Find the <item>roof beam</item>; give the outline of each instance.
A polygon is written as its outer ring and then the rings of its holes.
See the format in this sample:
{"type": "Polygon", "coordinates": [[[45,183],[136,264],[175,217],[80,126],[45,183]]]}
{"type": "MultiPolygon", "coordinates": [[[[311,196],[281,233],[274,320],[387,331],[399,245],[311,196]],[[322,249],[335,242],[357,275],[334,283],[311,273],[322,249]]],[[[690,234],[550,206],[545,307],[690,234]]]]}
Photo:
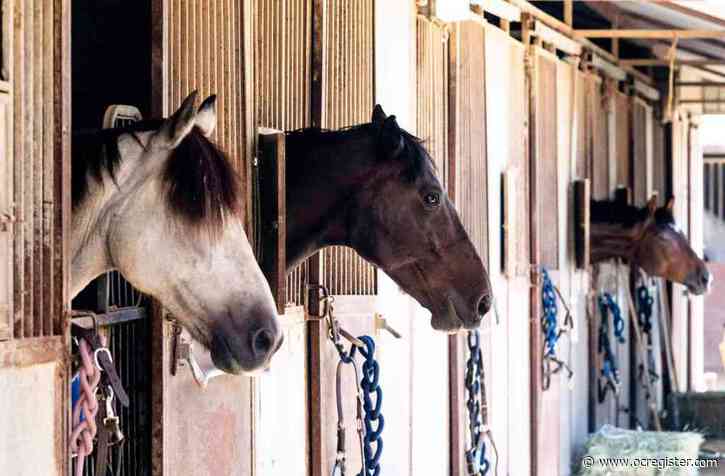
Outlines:
{"type": "Polygon", "coordinates": [[[675,82],[675,86],[682,87],[704,87],[706,86],[725,87],[725,82],[709,81],[679,81],[675,82]]]}
{"type": "Polygon", "coordinates": [[[670,30],[666,29],[659,30],[655,29],[581,29],[577,30],[573,30],[573,35],[578,38],[619,38],[642,39],[669,39],[680,38],[684,39],[699,38],[725,38],[725,30],[690,30],[674,29],[670,30]]]}
{"type": "MultiPolygon", "coordinates": [[[[621,59],[620,63],[625,66],[639,67],[652,66],[668,67],[671,63],[667,60],[661,59],[621,59]]],[[[702,66],[710,66],[725,65],[725,60],[675,60],[675,66],[691,66],[695,67],[702,66]]]]}

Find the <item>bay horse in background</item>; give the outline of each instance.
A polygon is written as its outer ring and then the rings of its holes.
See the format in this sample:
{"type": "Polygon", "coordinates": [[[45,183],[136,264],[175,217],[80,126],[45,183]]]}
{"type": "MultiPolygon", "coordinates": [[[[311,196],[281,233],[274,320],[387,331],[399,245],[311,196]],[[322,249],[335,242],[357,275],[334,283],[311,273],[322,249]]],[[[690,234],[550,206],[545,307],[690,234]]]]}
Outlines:
{"type": "Polygon", "coordinates": [[[282,342],[275,304],[268,284],[254,257],[240,218],[242,192],[237,177],[226,157],[209,139],[216,125],[215,96],[206,99],[197,111],[195,104],[197,93],[192,93],[172,116],[165,120],[136,123],[129,127],[80,133],[73,136],[73,207],[71,245],[72,267],[72,295],[76,296],[92,279],[115,268],[136,288],[160,301],[197,340],[209,348],[215,366],[228,373],[249,373],[266,367],[282,342]]]}
{"type": "Polygon", "coordinates": [[[372,122],[334,131],[310,128],[286,133],[287,253],[289,270],[322,248],[333,245],[348,246],[389,275],[398,285],[432,313],[431,326],[438,330],[451,331],[476,328],[492,305],[492,293],[488,275],[452,204],[437,178],[433,163],[421,140],[400,128],[394,116],[387,116],[379,105],[374,108],[372,122]]]}
{"type": "Polygon", "coordinates": [[[670,198],[665,206],[658,208],[656,204],[656,196],[653,196],[644,208],[635,207],[616,201],[591,201],[591,219],[590,228],[591,250],[591,262],[595,263],[614,258],[619,258],[644,270],[648,275],[660,277],[685,285],[690,292],[696,295],[704,294],[711,288],[712,277],[705,263],[692,249],[687,239],[674,220],[673,212],[674,198],[670,198]]]}

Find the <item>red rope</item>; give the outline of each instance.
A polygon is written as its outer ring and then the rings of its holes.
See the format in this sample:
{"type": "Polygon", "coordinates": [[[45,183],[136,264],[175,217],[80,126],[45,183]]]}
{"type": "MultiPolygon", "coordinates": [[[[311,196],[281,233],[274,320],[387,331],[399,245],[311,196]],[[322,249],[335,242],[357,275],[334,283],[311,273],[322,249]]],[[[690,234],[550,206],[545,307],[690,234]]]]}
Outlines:
{"type": "Polygon", "coordinates": [[[80,396],[72,410],[72,431],[70,437],[70,452],[77,455],[76,468],[76,476],[82,476],[85,458],[93,452],[93,441],[97,432],[96,419],[98,408],[98,403],[96,392],[101,376],[101,371],[96,367],[89,344],[83,339],[79,339],[79,346],[81,361],[81,366],[79,372],[80,396]],[[84,419],[81,421],[81,414],[84,419]]]}

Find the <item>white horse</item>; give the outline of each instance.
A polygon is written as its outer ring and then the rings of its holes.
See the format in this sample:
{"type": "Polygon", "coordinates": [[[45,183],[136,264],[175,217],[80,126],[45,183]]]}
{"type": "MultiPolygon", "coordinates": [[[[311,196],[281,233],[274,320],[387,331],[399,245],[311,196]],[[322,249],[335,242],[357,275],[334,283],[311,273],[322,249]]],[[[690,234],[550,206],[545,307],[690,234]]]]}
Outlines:
{"type": "Polygon", "coordinates": [[[72,264],[72,296],[101,274],[117,268],[134,287],[158,299],[197,340],[209,348],[214,365],[228,373],[250,373],[267,366],[283,341],[270,288],[256,261],[242,225],[239,212],[242,208],[240,188],[236,175],[222,152],[208,138],[216,126],[215,96],[206,99],[197,112],[195,91],[169,119],[145,122],[121,129],[110,129],[77,135],[73,141],[73,210],[71,248],[72,264]]]}

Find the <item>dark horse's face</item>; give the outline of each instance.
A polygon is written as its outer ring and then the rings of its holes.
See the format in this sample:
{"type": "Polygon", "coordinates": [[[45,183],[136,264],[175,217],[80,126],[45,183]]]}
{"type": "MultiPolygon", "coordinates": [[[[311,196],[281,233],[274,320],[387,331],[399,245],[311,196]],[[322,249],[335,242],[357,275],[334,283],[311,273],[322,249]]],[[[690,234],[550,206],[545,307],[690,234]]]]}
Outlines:
{"type": "Polygon", "coordinates": [[[708,270],[704,261],[700,259],[690,246],[687,239],[675,223],[672,212],[674,198],[670,199],[665,207],[656,209],[656,196],[648,204],[649,214],[647,218],[639,227],[638,231],[639,235],[634,259],[636,263],[650,275],[657,276],[685,285],[692,294],[700,295],[708,292],[712,282],[712,277],[708,270]]]}
{"type": "Polygon", "coordinates": [[[377,164],[374,178],[354,196],[355,204],[348,215],[350,243],[363,257],[380,267],[401,287],[432,313],[432,326],[437,330],[453,331],[463,328],[476,328],[492,305],[492,293],[487,273],[479,256],[462,225],[455,209],[436,176],[433,165],[426,151],[418,139],[399,128],[394,116],[387,117],[380,106],[376,106],[373,115],[373,129],[377,136],[377,164]]]}

